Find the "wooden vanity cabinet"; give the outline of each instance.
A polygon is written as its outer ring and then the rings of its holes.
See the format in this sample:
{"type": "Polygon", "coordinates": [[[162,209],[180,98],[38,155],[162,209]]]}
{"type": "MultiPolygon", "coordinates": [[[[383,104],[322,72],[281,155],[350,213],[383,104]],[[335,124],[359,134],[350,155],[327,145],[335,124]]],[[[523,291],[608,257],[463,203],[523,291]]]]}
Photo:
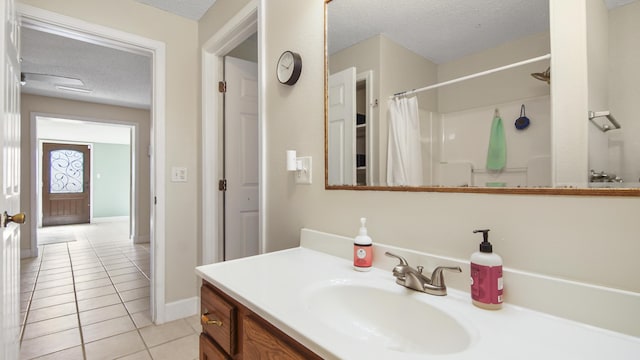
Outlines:
{"type": "Polygon", "coordinates": [[[201,290],[201,322],[203,330],[200,336],[200,360],[236,359],[251,360],[271,359],[294,360],[323,359],[253,312],[218,289],[203,279],[201,290]]]}

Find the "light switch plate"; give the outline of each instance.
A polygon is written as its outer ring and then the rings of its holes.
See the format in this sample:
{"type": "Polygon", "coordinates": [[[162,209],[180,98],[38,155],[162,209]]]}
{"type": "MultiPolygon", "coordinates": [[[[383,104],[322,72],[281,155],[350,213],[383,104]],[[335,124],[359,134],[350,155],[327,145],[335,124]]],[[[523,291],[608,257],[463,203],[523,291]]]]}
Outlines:
{"type": "Polygon", "coordinates": [[[312,157],[298,157],[297,160],[302,162],[303,170],[297,171],[296,174],[296,184],[312,184],[312,157]]]}
{"type": "Polygon", "coordinates": [[[187,172],[187,168],[185,167],[172,167],[171,170],[171,181],[174,182],[187,182],[188,175],[187,172]]]}

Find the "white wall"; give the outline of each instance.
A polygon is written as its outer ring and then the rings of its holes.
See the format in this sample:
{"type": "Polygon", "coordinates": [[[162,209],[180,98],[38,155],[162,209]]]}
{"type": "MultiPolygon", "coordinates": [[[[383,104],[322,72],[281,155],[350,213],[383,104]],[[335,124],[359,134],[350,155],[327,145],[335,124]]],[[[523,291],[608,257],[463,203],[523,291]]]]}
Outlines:
{"type": "MultiPolygon", "coordinates": [[[[438,162],[457,163],[470,163],[473,169],[473,183],[467,185],[480,186],[485,186],[487,182],[505,182],[508,187],[527,186],[527,170],[529,163],[533,158],[550,156],[550,105],[549,96],[544,96],[503,103],[496,103],[490,106],[452,112],[441,115],[441,132],[434,137],[435,145],[440,147],[441,156],[438,162]],[[487,151],[495,108],[498,109],[503,122],[507,152],[507,159],[505,169],[498,173],[487,173],[486,168],[487,151]],[[526,114],[530,121],[530,126],[523,130],[516,129],[514,125],[515,120],[520,116],[521,105],[525,105],[526,114]]],[[[548,180],[547,185],[551,185],[551,169],[549,165],[546,176],[548,180]]]]}

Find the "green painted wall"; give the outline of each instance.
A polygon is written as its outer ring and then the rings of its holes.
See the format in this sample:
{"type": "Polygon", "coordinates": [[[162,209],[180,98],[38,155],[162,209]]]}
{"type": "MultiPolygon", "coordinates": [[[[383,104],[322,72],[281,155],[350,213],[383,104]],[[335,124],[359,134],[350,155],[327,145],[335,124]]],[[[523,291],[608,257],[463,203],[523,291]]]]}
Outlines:
{"type": "Polygon", "coordinates": [[[105,217],[129,216],[130,210],[130,145],[94,143],[92,148],[93,154],[93,218],[105,217]]]}

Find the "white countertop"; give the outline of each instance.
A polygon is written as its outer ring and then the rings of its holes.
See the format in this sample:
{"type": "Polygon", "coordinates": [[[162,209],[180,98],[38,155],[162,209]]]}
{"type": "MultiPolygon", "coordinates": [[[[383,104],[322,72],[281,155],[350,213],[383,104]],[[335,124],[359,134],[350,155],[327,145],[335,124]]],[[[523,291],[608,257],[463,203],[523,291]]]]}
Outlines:
{"type": "MultiPolygon", "coordinates": [[[[472,305],[467,293],[449,289],[449,295],[443,297],[430,295],[413,291],[396,284],[391,272],[375,268],[368,272],[354,271],[350,261],[310,249],[301,247],[242,259],[196,267],[197,274],[276,326],[293,338],[326,359],[492,359],[577,359],[586,360],[617,359],[640,359],[640,338],[586,325],[507,304],[499,312],[480,309],[472,305]],[[303,299],[315,285],[332,280],[374,284],[403,296],[410,296],[440,309],[458,320],[471,334],[471,345],[463,351],[444,355],[429,355],[396,351],[374,343],[360,342],[350,335],[339,332],[318,320],[303,299]]],[[[425,323],[423,328],[424,338],[439,330],[425,323]]],[[[401,311],[404,309],[389,309],[389,311],[401,311]]]]}

